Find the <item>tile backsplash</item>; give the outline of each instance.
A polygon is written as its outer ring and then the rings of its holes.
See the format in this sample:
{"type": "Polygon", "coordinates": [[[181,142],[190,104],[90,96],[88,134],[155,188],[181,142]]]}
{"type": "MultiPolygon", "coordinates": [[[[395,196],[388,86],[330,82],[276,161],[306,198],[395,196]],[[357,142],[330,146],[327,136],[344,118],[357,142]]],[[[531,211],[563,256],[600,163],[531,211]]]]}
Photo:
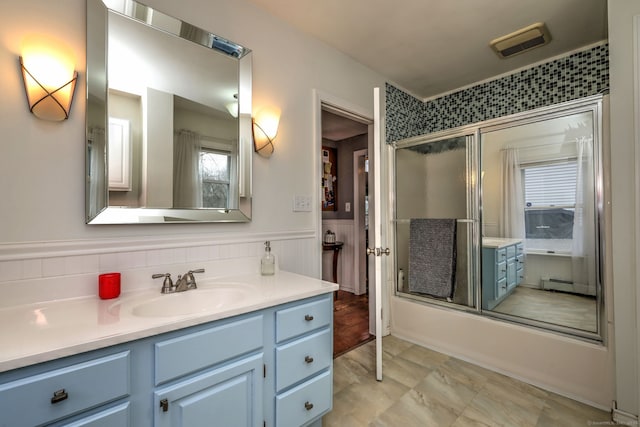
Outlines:
{"type": "Polygon", "coordinates": [[[387,83],[386,123],[388,143],[415,136],[454,128],[504,116],[602,93],[609,88],[609,46],[605,43],[592,46],[566,56],[436,98],[423,102],[387,83]],[[421,114],[421,121],[415,118],[421,114]]]}

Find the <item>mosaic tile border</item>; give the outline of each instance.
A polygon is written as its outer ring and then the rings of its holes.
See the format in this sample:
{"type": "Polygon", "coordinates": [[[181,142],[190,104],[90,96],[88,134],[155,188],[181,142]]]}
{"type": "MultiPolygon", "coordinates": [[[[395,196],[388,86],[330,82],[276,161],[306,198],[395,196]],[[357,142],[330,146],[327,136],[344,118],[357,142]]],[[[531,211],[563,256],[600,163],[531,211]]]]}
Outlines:
{"type": "Polygon", "coordinates": [[[414,97],[387,83],[387,110],[386,123],[388,143],[417,135],[449,129],[576,99],[600,93],[609,88],[609,44],[602,44],[519,72],[452,93],[423,103],[414,97]],[[420,122],[414,118],[421,113],[423,118],[420,122]]]}
{"type": "Polygon", "coordinates": [[[390,142],[422,134],[424,129],[425,103],[409,94],[395,87],[386,82],[386,141],[390,142]]]}

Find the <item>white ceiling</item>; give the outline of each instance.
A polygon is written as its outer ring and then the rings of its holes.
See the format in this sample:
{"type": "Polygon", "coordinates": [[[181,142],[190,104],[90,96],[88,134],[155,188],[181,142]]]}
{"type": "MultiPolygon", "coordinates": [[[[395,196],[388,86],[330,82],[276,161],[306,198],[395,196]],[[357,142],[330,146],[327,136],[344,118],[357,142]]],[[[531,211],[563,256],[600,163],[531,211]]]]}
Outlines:
{"type": "Polygon", "coordinates": [[[606,0],[335,0],[249,0],[302,31],[316,37],[383,75],[393,83],[422,99],[428,98],[565,53],[607,38],[606,0]],[[490,41],[536,22],[545,22],[553,39],[550,44],[507,59],[499,59],[489,46],[490,41]]]}
{"type": "Polygon", "coordinates": [[[322,129],[322,138],[334,141],[341,141],[358,135],[362,135],[368,133],[368,127],[367,125],[327,111],[323,110],[321,119],[322,129]]]}

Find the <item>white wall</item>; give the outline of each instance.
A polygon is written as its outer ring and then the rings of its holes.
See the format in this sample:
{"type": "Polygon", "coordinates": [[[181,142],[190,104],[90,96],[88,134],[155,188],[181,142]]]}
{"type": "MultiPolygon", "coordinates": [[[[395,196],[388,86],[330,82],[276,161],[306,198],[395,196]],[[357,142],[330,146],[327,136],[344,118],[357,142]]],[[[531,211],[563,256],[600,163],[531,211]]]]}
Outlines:
{"type": "Polygon", "coordinates": [[[613,223],[613,253],[614,307],[616,366],[616,397],[618,408],[627,413],[638,415],[640,411],[640,383],[639,378],[640,366],[638,346],[640,341],[638,275],[639,254],[637,248],[639,231],[638,226],[638,151],[638,104],[634,107],[634,100],[640,88],[634,81],[634,59],[638,60],[638,54],[634,53],[633,26],[634,15],[640,15],[640,3],[636,0],[610,0],[608,7],[610,54],[611,159],[612,167],[611,175],[613,223]]]}
{"type": "MultiPolygon", "coordinates": [[[[0,31],[0,91],[3,95],[0,111],[0,127],[2,134],[0,149],[0,278],[23,276],[26,267],[15,267],[21,259],[35,259],[40,255],[70,254],[62,242],[91,242],[95,251],[99,251],[100,242],[107,241],[111,251],[118,250],[118,238],[126,245],[130,238],[138,239],[153,235],[152,245],[160,247],[177,236],[184,238],[179,245],[190,246],[188,236],[195,236],[214,245],[217,240],[245,242],[285,236],[289,233],[311,239],[316,239],[317,203],[310,213],[291,212],[293,195],[315,195],[314,161],[318,158],[313,146],[313,88],[337,96],[368,111],[373,111],[373,87],[385,85],[382,77],[326,45],[305,36],[243,0],[227,1],[193,0],[182,2],[167,0],[150,0],[147,4],[196,25],[223,35],[253,50],[254,112],[265,106],[276,106],[283,109],[275,153],[269,160],[254,155],[253,222],[246,224],[217,224],[121,226],[88,226],[84,224],[85,100],[85,0],[50,2],[27,0],[25,2],[3,4],[0,31]],[[18,65],[18,57],[22,38],[33,33],[45,34],[64,41],[75,51],[80,77],[70,119],[62,123],[40,121],[28,112],[18,65]],[[33,246],[28,242],[43,242],[33,246]]],[[[285,250],[296,262],[282,260],[285,264],[317,276],[320,251],[312,245],[312,250],[301,253],[285,250]]]]}

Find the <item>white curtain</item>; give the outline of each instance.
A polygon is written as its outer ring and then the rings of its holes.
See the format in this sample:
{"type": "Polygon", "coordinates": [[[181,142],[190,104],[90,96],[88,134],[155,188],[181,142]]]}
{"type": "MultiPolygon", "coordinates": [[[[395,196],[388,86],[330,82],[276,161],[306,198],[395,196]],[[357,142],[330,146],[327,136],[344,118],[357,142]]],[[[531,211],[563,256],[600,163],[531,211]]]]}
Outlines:
{"type": "Polygon", "coordinates": [[[89,169],[87,178],[89,181],[89,193],[86,198],[89,207],[88,217],[93,218],[105,208],[107,203],[107,189],[108,185],[106,179],[105,129],[101,128],[95,127],[91,129],[89,137],[88,160],[89,169]]]}
{"type": "Polygon", "coordinates": [[[522,180],[522,172],[519,164],[517,148],[508,148],[502,151],[501,191],[500,228],[501,237],[516,238],[524,239],[525,235],[524,206],[524,200],[522,180]]]}
{"type": "Polygon", "coordinates": [[[174,184],[173,193],[174,207],[187,208],[193,208],[202,207],[202,181],[200,169],[200,137],[197,133],[185,130],[180,130],[174,143],[174,184]]]}
{"type": "Polygon", "coordinates": [[[595,235],[594,231],[595,217],[594,179],[593,166],[593,141],[591,137],[581,137],[576,139],[577,163],[576,196],[572,244],[572,270],[574,289],[579,292],[591,295],[596,295],[595,242],[595,235]]]}

